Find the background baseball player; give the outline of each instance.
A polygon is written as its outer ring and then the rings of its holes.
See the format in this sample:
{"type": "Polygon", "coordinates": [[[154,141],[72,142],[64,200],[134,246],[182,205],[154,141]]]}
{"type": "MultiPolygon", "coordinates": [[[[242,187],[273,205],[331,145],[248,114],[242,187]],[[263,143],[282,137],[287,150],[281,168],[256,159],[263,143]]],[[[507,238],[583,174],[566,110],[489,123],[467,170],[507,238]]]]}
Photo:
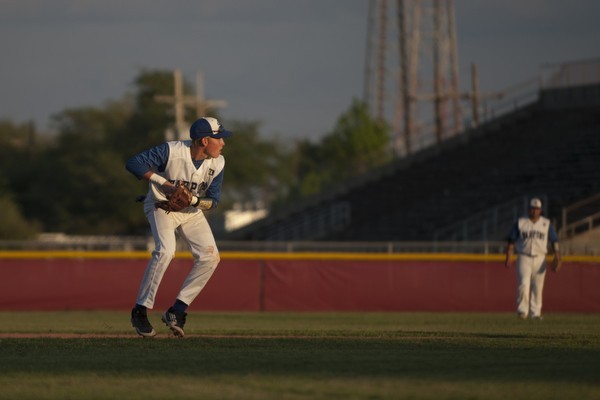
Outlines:
{"type": "Polygon", "coordinates": [[[149,180],[149,189],[144,201],[144,211],[150,225],[155,245],[140,286],[135,306],[131,313],[131,323],[139,335],[146,337],[155,336],[156,332],[147,317],[147,309],[152,309],[161,280],[176,251],[176,231],[182,239],[186,241],[193,256],[193,265],[173,305],[162,316],[162,320],[176,336],[183,337],[187,308],[205,286],[220,260],[219,254],[212,231],[202,211],[216,207],[220,198],[225,162],[221,152],[225,144],[224,139],[232,135],[215,118],[205,117],[195,121],[190,128],[191,140],[171,141],[139,153],[127,161],[126,168],[139,179],[149,180]]]}
{"type": "Polygon", "coordinates": [[[546,257],[548,246],[548,242],[552,243],[554,254],[553,268],[556,272],[560,267],[560,255],[558,237],[554,228],[549,220],[541,215],[542,211],[542,203],[540,199],[535,198],[530,201],[528,212],[528,217],[523,217],[518,219],[509,234],[506,254],[505,267],[509,268],[511,264],[511,258],[515,249],[518,254],[517,265],[518,290],[517,295],[517,313],[520,318],[525,319],[529,316],[533,319],[541,319],[542,301],[543,288],[546,270],[546,257]]]}

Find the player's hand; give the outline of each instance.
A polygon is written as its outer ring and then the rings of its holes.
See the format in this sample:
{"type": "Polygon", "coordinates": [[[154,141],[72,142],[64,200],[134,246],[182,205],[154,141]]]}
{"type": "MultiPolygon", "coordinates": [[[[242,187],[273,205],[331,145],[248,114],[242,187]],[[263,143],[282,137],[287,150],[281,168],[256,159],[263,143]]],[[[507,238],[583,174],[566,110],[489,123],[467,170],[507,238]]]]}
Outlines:
{"type": "Polygon", "coordinates": [[[554,272],[558,272],[562,267],[562,260],[560,256],[556,255],[553,259],[550,265],[551,270],[554,272]]]}
{"type": "Polygon", "coordinates": [[[505,268],[509,269],[511,267],[512,263],[510,259],[506,259],[505,263],[504,264],[505,268]]]}
{"type": "Polygon", "coordinates": [[[170,182],[166,181],[161,187],[162,190],[167,196],[171,194],[176,190],[176,186],[170,182]]]}

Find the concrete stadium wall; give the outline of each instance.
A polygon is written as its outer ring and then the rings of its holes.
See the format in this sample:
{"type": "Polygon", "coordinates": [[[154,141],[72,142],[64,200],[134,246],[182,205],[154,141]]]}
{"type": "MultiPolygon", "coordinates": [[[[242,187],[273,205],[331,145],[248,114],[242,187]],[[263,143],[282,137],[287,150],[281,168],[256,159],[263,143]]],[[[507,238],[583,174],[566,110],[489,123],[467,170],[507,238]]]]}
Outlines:
{"type": "MultiPolygon", "coordinates": [[[[516,272],[503,267],[503,255],[458,255],[420,254],[410,255],[260,254],[223,253],[221,263],[210,281],[191,307],[190,311],[459,311],[514,312],[516,290],[516,272]]],[[[144,272],[149,254],[73,253],[22,253],[0,252],[0,310],[75,310],[98,309],[129,310],[134,304],[140,280],[144,272]]],[[[560,273],[547,273],[544,294],[544,312],[571,312],[600,313],[600,257],[568,257],[560,273]]],[[[191,265],[190,257],[178,255],[167,270],[158,293],[155,309],[162,310],[171,305],[191,265]]]]}

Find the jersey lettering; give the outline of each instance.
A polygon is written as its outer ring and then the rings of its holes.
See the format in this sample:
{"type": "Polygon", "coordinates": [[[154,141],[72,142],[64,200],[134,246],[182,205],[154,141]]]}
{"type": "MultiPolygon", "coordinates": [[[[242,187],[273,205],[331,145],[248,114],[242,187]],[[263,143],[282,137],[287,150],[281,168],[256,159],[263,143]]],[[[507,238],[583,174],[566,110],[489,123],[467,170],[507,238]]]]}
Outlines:
{"type": "Polygon", "coordinates": [[[518,253],[533,256],[547,253],[547,248],[549,228],[550,225],[548,220],[544,217],[540,217],[538,221],[534,222],[527,217],[523,217],[518,219],[517,226],[519,234],[516,243],[516,249],[518,253]]]}
{"type": "MultiPolygon", "coordinates": [[[[168,142],[169,148],[169,158],[167,161],[165,171],[160,174],[173,184],[180,182],[184,185],[199,197],[202,197],[210,186],[213,180],[224,168],[224,160],[223,156],[208,160],[198,167],[195,166],[190,157],[190,141],[176,141],[172,142],[168,142]]],[[[151,184],[149,190],[148,202],[153,205],[155,201],[160,201],[165,200],[165,196],[159,188],[151,184]]]]}
{"type": "Polygon", "coordinates": [[[546,234],[543,232],[532,230],[528,232],[521,232],[521,237],[524,239],[534,239],[545,240],[546,234]]]}
{"type": "Polygon", "coordinates": [[[168,181],[174,185],[182,185],[186,186],[189,190],[196,193],[198,188],[203,191],[207,189],[208,187],[208,183],[206,182],[196,183],[198,182],[192,182],[181,180],[174,180],[172,179],[168,181]]]}

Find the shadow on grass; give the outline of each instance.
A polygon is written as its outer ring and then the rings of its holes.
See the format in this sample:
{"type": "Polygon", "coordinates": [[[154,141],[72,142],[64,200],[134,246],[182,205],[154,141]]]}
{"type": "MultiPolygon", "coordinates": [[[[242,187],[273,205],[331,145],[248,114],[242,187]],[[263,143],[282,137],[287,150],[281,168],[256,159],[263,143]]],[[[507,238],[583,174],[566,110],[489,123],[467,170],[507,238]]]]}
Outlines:
{"type": "Polygon", "coordinates": [[[415,337],[375,338],[241,338],[188,338],[183,340],[111,339],[0,339],[0,374],[13,373],[73,374],[91,372],[98,374],[204,376],[227,374],[239,374],[290,375],[312,377],[366,377],[462,380],[521,381],[561,382],[598,385],[597,372],[600,368],[600,347],[597,341],[575,340],[567,337],[554,339],[529,337],[489,335],[456,337],[415,337]]]}

